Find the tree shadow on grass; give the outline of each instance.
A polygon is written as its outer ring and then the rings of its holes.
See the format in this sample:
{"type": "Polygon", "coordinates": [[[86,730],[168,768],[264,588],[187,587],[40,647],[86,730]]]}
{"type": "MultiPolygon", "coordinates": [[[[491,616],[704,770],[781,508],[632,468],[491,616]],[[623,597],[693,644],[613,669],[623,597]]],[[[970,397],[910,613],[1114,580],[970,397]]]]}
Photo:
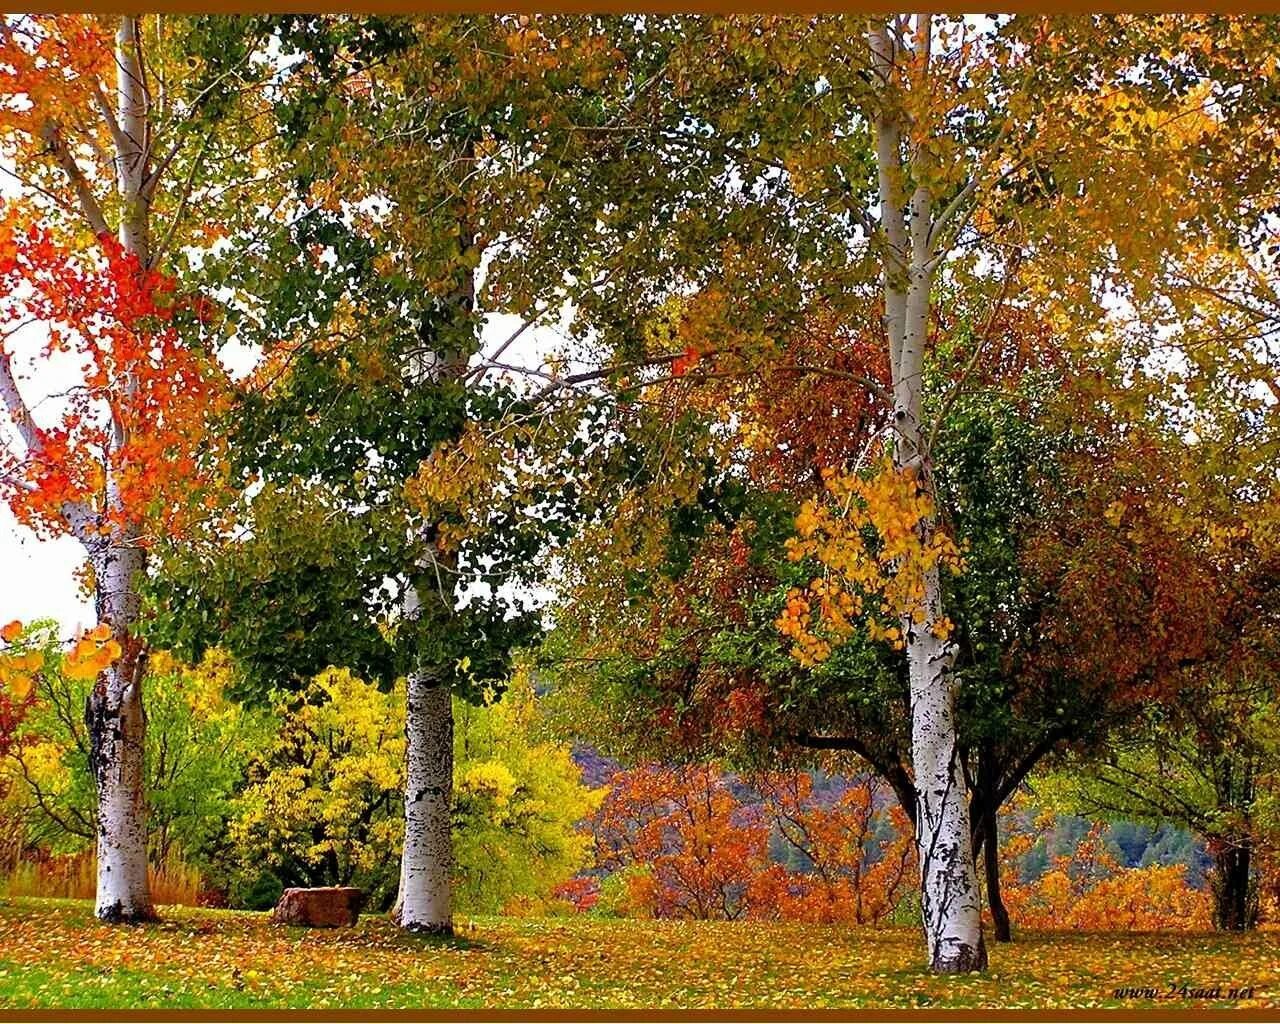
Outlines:
{"type": "Polygon", "coordinates": [[[419,950],[442,949],[458,951],[489,952],[497,948],[493,942],[477,937],[466,935],[456,932],[451,935],[416,933],[395,929],[385,941],[387,947],[419,950]]]}

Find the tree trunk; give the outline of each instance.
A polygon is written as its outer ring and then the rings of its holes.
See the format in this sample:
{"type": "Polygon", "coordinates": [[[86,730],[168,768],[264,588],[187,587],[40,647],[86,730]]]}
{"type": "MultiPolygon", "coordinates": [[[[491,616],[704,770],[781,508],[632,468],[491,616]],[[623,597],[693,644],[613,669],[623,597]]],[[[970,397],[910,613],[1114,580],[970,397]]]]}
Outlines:
{"type": "Polygon", "coordinates": [[[926,581],[926,600],[931,611],[923,625],[908,626],[907,648],[911,686],[913,762],[917,793],[917,853],[920,867],[922,914],[931,970],[942,974],[984,970],[988,962],[982,934],[980,900],[975,876],[967,801],[956,741],[954,680],[949,669],[953,655],[946,642],[938,639],[929,627],[936,620],[940,586],[935,570],[926,581]]]}
{"type": "MultiPolygon", "coordinates": [[[[936,565],[923,572],[920,607],[905,609],[902,620],[908,666],[912,727],[912,762],[917,796],[916,833],[921,882],[922,918],[933,972],[956,973],[983,970],[988,962],[981,929],[981,908],[973,855],[968,801],[959,749],[955,709],[954,644],[938,635],[936,624],[944,619],[940,570],[936,565]]],[[[904,304],[905,316],[894,377],[894,461],[899,470],[914,472],[919,487],[932,496],[932,459],[923,436],[921,387],[932,283],[927,237],[931,223],[930,200],[925,188],[917,188],[908,205],[912,252],[904,304]]],[[[925,515],[917,526],[923,547],[930,545],[937,529],[935,514],[925,515]]],[[[888,278],[888,290],[896,288],[888,278]]]]}
{"type": "MultiPolygon", "coordinates": [[[[406,767],[405,828],[399,888],[392,916],[405,930],[452,936],[452,882],[453,864],[452,821],[453,735],[452,691],[448,682],[420,666],[408,676],[406,696],[406,767]]],[[[436,351],[424,349],[413,355],[405,369],[411,386],[457,378],[466,368],[468,353],[460,333],[443,332],[436,351]]],[[[462,269],[455,288],[444,299],[457,318],[456,326],[469,325],[476,300],[475,272],[462,269]]],[[[439,578],[439,568],[453,568],[453,556],[437,548],[428,528],[423,530],[420,540],[430,551],[429,561],[441,592],[430,599],[441,601],[440,614],[453,615],[453,604],[439,578]]],[[[476,240],[464,206],[458,210],[458,255],[465,255],[476,240]]],[[[421,615],[423,596],[411,582],[405,592],[404,609],[406,617],[421,615]]],[[[475,159],[474,140],[466,139],[459,153],[459,164],[465,168],[475,159]]],[[[429,566],[421,558],[416,569],[426,575],[429,566]]],[[[463,196],[462,183],[458,183],[456,197],[463,196]]]]}
{"type": "MultiPolygon", "coordinates": [[[[955,721],[954,646],[934,628],[943,618],[940,571],[936,566],[923,572],[920,607],[901,610],[909,675],[912,728],[912,761],[916,791],[916,837],[921,883],[922,918],[931,969],[939,974],[985,970],[987,958],[981,927],[981,908],[970,833],[970,818],[955,721]]],[[[936,268],[933,206],[925,146],[908,152],[904,109],[897,94],[902,68],[915,67],[921,76],[928,75],[931,16],[919,15],[917,52],[898,54],[898,44],[884,22],[874,23],[868,37],[873,72],[879,95],[873,120],[880,196],[880,227],[882,231],[884,320],[893,388],[893,458],[898,469],[913,472],[919,488],[933,494],[932,466],[923,424],[922,388],[933,279],[936,268]],[[917,182],[908,199],[904,183],[917,182]]],[[[922,543],[928,546],[938,526],[932,513],[917,525],[922,543]]]]}
{"type": "MultiPolygon", "coordinates": [[[[134,531],[123,525],[130,511],[125,507],[114,467],[108,466],[105,494],[106,540],[87,539],[95,569],[99,623],[109,624],[123,654],[99,676],[86,704],[85,718],[91,744],[91,765],[98,796],[97,883],[96,908],[97,917],[109,921],[134,921],[155,917],[148,886],[144,762],[146,720],[141,693],[147,660],[143,644],[129,634],[139,617],[138,580],[144,570],[145,554],[134,531]]],[[[115,61],[117,68],[115,154],[118,193],[122,204],[118,235],[120,244],[145,267],[149,262],[149,198],[146,187],[149,135],[147,97],[140,57],[139,17],[121,16],[116,36],[115,61]]],[[[110,445],[113,457],[129,442],[122,419],[113,415],[110,445]]],[[[124,381],[125,401],[132,400],[138,386],[132,376],[124,381]]]]}
{"type": "Polygon", "coordinates": [[[452,851],[452,790],[453,734],[452,698],[451,689],[418,670],[408,677],[406,718],[407,764],[405,807],[405,827],[399,892],[393,916],[408,931],[452,935],[451,889],[453,860],[452,851]]]}
{"type": "MultiPolygon", "coordinates": [[[[121,453],[129,442],[127,420],[119,407],[134,402],[138,389],[137,374],[129,370],[122,382],[122,394],[108,397],[110,417],[102,494],[62,503],[71,534],[83,545],[93,570],[98,623],[109,627],[121,655],[97,678],[85,705],[85,721],[90,743],[90,765],[97,795],[97,915],[107,921],[132,921],[154,916],[147,880],[144,761],[145,733],[142,686],[146,665],[145,646],[132,635],[139,616],[138,580],[144,569],[145,553],[133,522],[140,509],[127,509],[121,487],[121,453]]],[[[149,220],[151,195],[156,183],[148,173],[151,146],[150,99],[142,57],[138,15],[120,16],[113,50],[117,74],[114,113],[99,90],[95,93],[98,109],[112,137],[119,219],[117,236],[122,247],[137,258],[140,269],[150,264],[149,220]]],[[[103,210],[54,121],[50,120],[42,131],[51,153],[69,178],[87,225],[98,237],[111,232],[103,210]]],[[[0,395],[33,459],[45,457],[43,434],[37,429],[14,381],[7,356],[0,351],[0,395]]]]}
{"type": "Polygon", "coordinates": [[[122,16],[116,33],[115,60],[117,69],[116,120],[120,130],[115,139],[115,157],[118,191],[122,205],[118,234],[120,245],[138,258],[141,267],[146,268],[150,262],[150,194],[147,180],[150,137],[148,98],[140,56],[141,41],[139,18],[135,16],[122,16]]]}
{"type": "Polygon", "coordinates": [[[996,809],[991,799],[985,799],[983,803],[982,823],[983,831],[983,850],[988,907],[992,917],[994,938],[998,942],[1008,942],[1012,940],[1009,914],[1002,900],[1000,876],[998,827],[996,809]]]}
{"type": "Polygon", "coordinates": [[[988,739],[979,747],[977,763],[977,780],[970,805],[970,812],[975,861],[980,852],[983,859],[987,903],[992,917],[994,938],[999,942],[1011,942],[1010,918],[1002,900],[1000,872],[998,814],[1001,803],[994,743],[988,739]]]}
{"type": "Polygon", "coordinates": [[[1225,931],[1242,931],[1252,928],[1256,923],[1257,906],[1251,876],[1251,850],[1248,843],[1222,845],[1214,854],[1215,871],[1212,887],[1215,901],[1214,918],[1215,929],[1225,931]]]}
{"type": "Polygon", "coordinates": [[[97,860],[96,915],[104,921],[123,922],[154,918],[147,874],[147,840],[144,783],[145,716],[142,699],[142,684],[147,658],[141,643],[128,633],[138,616],[137,577],[143,570],[143,552],[139,547],[110,546],[97,562],[99,621],[112,625],[114,638],[121,646],[122,656],[99,676],[86,702],[85,721],[90,741],[90,760],[97,793],[97,860]]]}

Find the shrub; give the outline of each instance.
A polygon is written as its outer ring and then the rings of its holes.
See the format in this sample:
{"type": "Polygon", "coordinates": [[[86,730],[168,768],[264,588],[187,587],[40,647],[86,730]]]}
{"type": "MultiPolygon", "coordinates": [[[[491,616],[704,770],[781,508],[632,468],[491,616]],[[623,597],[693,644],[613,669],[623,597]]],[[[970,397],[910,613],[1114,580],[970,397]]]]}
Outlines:
{"type": "Polygon", "coordinates": [[[1002,888],[1007,908],[1015,925],[1036,929],[1070,929],[1087,931],[1206,930],[1212,927],[1212,898],[1210,893],[1190,886],[1185,865],[1154,865],[1132,868],[1122,867],[1103,841],[1104,825],[1094,825],[1074,849],[1058,856],[1043,875],[1027,883],[1019,882],[1016,853],[1025,849],[1028,837],[1014,835],[1002,850],[1002,888]]]}
{"type": "MultiPolygon", "coordinates": [[[[282,885],[357,885],[367,892],[372,907],[389,908],[395,896],[403,831],[404,731],[404,681],[387,693],[339,668],[322,672],[302,694],[279,696],[274,707],[279,725],[274,740],[252,763],[249,784],[237,800],[230,831],[241,869],[233,892],[239,900],[265,899],[261,872],[269,870],[282,885]]],[[[598,802],[564,747],[531,739],[536,709],[529,681],[518,675],[502,702],[473,706],[455,699],[455,902],[463,912],[498,913],[519,895],[539,901],[582,866],[591,842],[575,826],[598,802]]]]}

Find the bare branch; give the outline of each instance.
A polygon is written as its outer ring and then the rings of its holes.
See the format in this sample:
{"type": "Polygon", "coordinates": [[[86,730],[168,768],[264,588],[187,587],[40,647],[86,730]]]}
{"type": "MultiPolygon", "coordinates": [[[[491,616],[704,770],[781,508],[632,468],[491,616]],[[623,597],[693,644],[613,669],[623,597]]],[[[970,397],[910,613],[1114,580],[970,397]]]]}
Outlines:
{"type": "Polygon", "coordinates": [[[957,215],[973,195],[977,187],[977,177],[970,179],[960,191],[935,218],[929,233],[927,245],[928,249],[931,253],[936,252],[936,247],[942,232],[946,227],[957,215]]]}
{"type": "Polygon", "coordinates": [[[124,152],[128,147],[129,143],[121,128],[109,101],[103,92],[101,84],[95,80],[93,84],[93,94],[95,105],[107,127],[118,152],[124,152]]]}
{"type": "MultiPolygon", "coordinates": [[[[195,175],[204,154],[214,135],[211,131],[205,137],[190,167],[179,196],[178,205],[158,246],[154,248],[148,264],[153,267],[157,266],[162,256],[172,242],[178,228],[185,214],[194,183],[195,175]]],[[[158,179],[158,172],[164,168],[159,168],[150,177],[144,188],[150,190],[158,179]]]]}
{"type": "Polygon", "coordinates": [[[111,232],[101,208],[76,160],[68,147],[57,122],[49,119],[42,128],[42,137],[48,146],[49,150],[65,173],[76,192],[81,212],[96,235],[110,234],[111,232]]]}
{"type": "Polygon", "coordinates": [[[17,383],[12,371],[10,354],[0,347],[0,396],[30,455],[38,457],[43,451],[44,446],[41,432],[36,426],[30,409],[18,388],[17,383]]]}
{"type": "Polygon", "coordinates": [[[473,377],[479,380],[489,368],[509,369],[509,367],[503,366],[497,362],[507,349],[534,324],[534,320],[524,320],[518,328],[507,337],[491,356],[485,357],[481,363],[463,376],[464,381],[473,377]]]}

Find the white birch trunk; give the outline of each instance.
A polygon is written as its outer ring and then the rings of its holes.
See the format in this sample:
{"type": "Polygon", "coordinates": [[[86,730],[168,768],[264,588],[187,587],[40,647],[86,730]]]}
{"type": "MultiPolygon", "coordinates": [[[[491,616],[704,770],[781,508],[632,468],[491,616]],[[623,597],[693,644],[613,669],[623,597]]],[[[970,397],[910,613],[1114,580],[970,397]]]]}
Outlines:
{"type": "MultiPolygon", "coordinates": [[[[404,930],[439,935],[452,935],[452,879],[453,863],[452,824],[453,726],[451,687],[426,665],[416,665],[406,680],[406,765],[404,828],[399,885],[392,917],[404,930]]],[[[436,354],[428,352],[412,359],[408,372],[411,382],[422,385],[450,369],[436,354]]],[[[417,587],[411,582],[406,588],[403,611],[407,620],[421,615],[422,599],[417,587]]],[[[445,594],[430,594],[428,599],[445,603],[445,594]]],[[[430,566],[429,560],[418,568],[430,566]]],[[[423,543],[432,543],[424,536],[423,543]]]]}
{"type": "Polygon", "coordinates": [[[98,582],[99,621],[110,623],[124,654],[99,676],[86,702],[85,720],[90,742],[90,763],[97,791],[97,879],[95,912],[99,918],[112,922],[145,920],[154,916],[147,875],[147,842],[144,781],[145,716],[142,701],[142,682],[147,658],[141,644],[129,635],[129,627],[138,620],[137,575],[143,571],[142,549],[110,543],[94,561],[98,582]]]}
{"type": "MultiPolygon", "coordinates": [[[[406,690],[406,763],[405,826],[398,896],[391,916],[406,930],[441,935],[453,934],[452,909],[453,844],[452,839],[453,723],[451,686],[430,666],[419,666],[408,676],[406,690]]],[[[466,369],[466,354],[455,351],[423,351],[412,358],[406,372],[412,385],[454,378],[466,369]]],[[[452,566],[450,557],[436,548],[427,530],[421,540],[429,549],[417,568],[434,573],[439,590],[428,598],[441,603],[443,615],[451,614],[452,577],[446,584],[439,572],[452,566]]],[[[471,315],[476,299],[474,274],[467,271],[445,302],[462,317],[471,315]]],[[[407,618],[421,613],[423,595],[411,583],[405,593],[404,610],[407,618]]],[[[459,246],[464,252],[475,240],[463,216],[459,220],[459,246]]],[[[467,143],[459,156],[464,166],[474,159],[473,144],[467,143]]]]}
{"type": "Polygon", "coordinates": [[[909,670],[912,725],[912,757],[917,799],[917,853],[920,867],[922,920],[933,972],[956,973],[986,969],[987,959],[981,924],[981,906],[971,843],[968,798],[960,763],[955,720],[955,681],[951,671],[954,654],[953,645],[934,636],[931,626],[941,615],[940,583],[936,569],[928,573],[925,581],[926,622],[916,625],[904,622],[909,670]]]}
{"type": "Polygon", "coordinates": [[[453,735],[452,696],[449,686],[431,680],[424,672],[414,672],[408,677],[406,700],[406,760],[405,829],[396,917],[399,925],[408,931],[452,935],[452,807],[453,735]]]}
{"type": "MultiPolygon", "coordinates": [[[[154,916],[148,884],[144,764],[145,728],[142,687],[147,657],[142,644],[130,634],[139,616],[138,584],[145,565],[145,553],[133,532],[124,526],[125,512],[110,459],[103,512],[109,517],[104,537],[89,542],[96,578],[98,620],[109,625],[123,655],[98,678],[86,704],[85,718],[91,745],[91,764],[98,796],[97,876],[96,915],[105,921],[134,921],[154,916]]],[[[114,139],[117,188],[123,206],[117,235],[122,246],[145,267],[149,260],[149,205],[146,193],[147,150],[150,144],[147,103],[141,64],[138,17],[125,16],[120,19],[116,40],[117,85],[114,139]]],[[[110,442],[113,456],[128,441],[125,426],[114,416],[110,442]]],[[[123,403],[133,402],[138,381],[123,381],[123,403]]]]}
{"type": "MultiPolygon", "coordinates": [[[[912,729],[912,760],[916,800],[916,843],[920,872],[922,919],[932,971],[945,973],[985,970],[987,960],[981,925],[981,906],[972,849],[967,792],[960,763],[955,719],[956,683],[952,673],[953,645],[935,635],[934,626],[943,616],[940,574],[936,568],[924,575],[923,622],[914,622],[910,608],[901,620],[908,664],[912,729]]],[[[899,468],[913,467],[921,487],[933,492],[931,455],[925,442],[922,418],[922,382],[936,254],[932,251],[933,200],[926,186],[916,187],[908,200],[905,192],[913,170],[921,170],[903,153],[904,123],[892,96],[897,43],[883,24],[872,28],[869,37],[873,68],[881,87],[881,104],[874,124],[880,188],[881,218],[886,249],[883,273],[886,331],[890,354],[894,408],[894,459],[899,468]]],[[[923,47],[927,74],[929,19],[922,14],[918,23],[917,45],[923,47]]],[[[937,526],[932,515],[920,524],[921,539],[927,544],[937,526]]],[[[928,159],[917,147],[915,161],[928,159]]]]}

